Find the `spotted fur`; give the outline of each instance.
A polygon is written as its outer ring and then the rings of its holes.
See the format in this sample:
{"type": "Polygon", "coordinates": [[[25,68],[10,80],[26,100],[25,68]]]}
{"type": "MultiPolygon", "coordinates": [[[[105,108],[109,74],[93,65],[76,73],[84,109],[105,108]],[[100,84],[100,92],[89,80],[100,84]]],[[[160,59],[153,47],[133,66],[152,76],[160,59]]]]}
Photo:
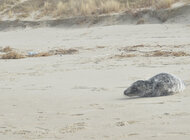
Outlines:
{"type": "Polygon", "coordinates": [[[185,86],[181,79],[171,74],[165,73],[161,73],[157,75],[156,75],[148,80],[139,80],[135,82],[128,88],[124,91],[124,94],[128,96],[132,96],[149,97],[163,96],[170,95],[175,93],[182,92],[185,88],[185,86]]]}

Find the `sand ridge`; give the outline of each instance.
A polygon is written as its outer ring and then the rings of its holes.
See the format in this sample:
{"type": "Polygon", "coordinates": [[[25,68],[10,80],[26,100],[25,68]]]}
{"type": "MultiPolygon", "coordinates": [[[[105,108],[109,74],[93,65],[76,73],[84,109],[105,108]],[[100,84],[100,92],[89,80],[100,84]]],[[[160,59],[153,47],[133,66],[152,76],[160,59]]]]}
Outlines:
{"type": "Polygon", "coordinates": [[[36,20],[32,19],[13,19],[1,20],[0,23],[0,31],[4,31],[8,30],[17,29],[34,28],[47,27],[70,28],[75,28],[100,26],[119,25],[124,25],[128,24],[128,25],[149,24],[177,24],[181,23],[184,24],[188,24],[190,21],[190,15],[189,17],[190,9],[190,4],[188,3],[178,2],[180,3],[173,4],[175,5],[170,8],[166,9],[158,9],[148,8],[133,10],[129,10],[124,12],[118,13],[107,14],[91,16],[76,16],[72,17],[55,19],[51,19],[50,17],[47,19],[36,20]]]}

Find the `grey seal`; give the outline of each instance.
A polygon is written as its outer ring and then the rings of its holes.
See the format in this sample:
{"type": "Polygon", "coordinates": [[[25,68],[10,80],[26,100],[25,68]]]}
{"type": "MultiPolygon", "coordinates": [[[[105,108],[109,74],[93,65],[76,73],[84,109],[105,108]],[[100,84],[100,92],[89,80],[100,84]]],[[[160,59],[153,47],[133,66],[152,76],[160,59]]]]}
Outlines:
{"type": "Polygon", "coordinates": [[[175,93],[182,92],[185,88],[185,86],[182,80],[179,78],[171,74],[165,73],[160,73],[147,80],[139,80],[135,82],[128,88],[124,91],[124,95],[130,96],[131,97],[135,96],[146,97],[153,97],[162,96],[171,95],[175,93]]]}

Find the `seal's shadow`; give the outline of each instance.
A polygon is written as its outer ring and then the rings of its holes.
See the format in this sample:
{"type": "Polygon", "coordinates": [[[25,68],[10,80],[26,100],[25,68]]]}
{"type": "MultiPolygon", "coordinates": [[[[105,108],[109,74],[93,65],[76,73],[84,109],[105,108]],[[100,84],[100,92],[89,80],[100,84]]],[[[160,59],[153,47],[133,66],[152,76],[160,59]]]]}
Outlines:
{"type": "Polygon", "coordinates": [[[155,98],[160,98],[168,96],[172,96],[173,94],[172,95],[160,96],[146,97],[126,97],[128,96],[121,98],[116,99],[121,101],[124,100],[124,101],[129,100],[133,100],[142,99],[155,98]]]}
{"type": "Polygon", "coordinates": [[[122,97],[124,98],[119,98],[116,100],[122,100],[120,101],[125,100],[133,100],[145,98],[146,97],[122,97]]]}

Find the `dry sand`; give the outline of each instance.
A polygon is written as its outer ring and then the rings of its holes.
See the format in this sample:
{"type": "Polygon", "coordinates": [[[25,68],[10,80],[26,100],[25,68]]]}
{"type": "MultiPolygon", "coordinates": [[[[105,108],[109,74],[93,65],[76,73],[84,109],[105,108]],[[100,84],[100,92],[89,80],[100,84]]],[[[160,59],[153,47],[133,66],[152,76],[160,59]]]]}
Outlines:
{"type": "Polygon", "coordinates": [[[38,52],[43,51],[48,51],[54,49],[66,49],[73,48],[80,51],[72,55],[60,55],[45,57],[19,59],[17,60],[0,60],[0,140],[56,140],[60,139],[69,140],[122,140],[126,139],[135,140],[139,139],[144,140],[189,140],[190,136],[190,86],[190,55],[190,25],[184,24],[147,24],[143,25],[124,25],[106,26],[87,28],[41,28],[35,29],[27,28],[23,30],[0,31],[0,47],[10,46],[18,51],[25,53],[32,51],[38,52]],[[147,79],[160,72],[167,72],[175,74],[185,81],[187,86],[185,92],[171,96],[151,98],[143,98],[131,99],[124,96],[123,91],[133,82],[139,79],[147,79]],[[177,57],[173,55],[153,57],[154,52],[161,50],[167,52],[186,53],[187,56],[180,55],[177,57]]]}

